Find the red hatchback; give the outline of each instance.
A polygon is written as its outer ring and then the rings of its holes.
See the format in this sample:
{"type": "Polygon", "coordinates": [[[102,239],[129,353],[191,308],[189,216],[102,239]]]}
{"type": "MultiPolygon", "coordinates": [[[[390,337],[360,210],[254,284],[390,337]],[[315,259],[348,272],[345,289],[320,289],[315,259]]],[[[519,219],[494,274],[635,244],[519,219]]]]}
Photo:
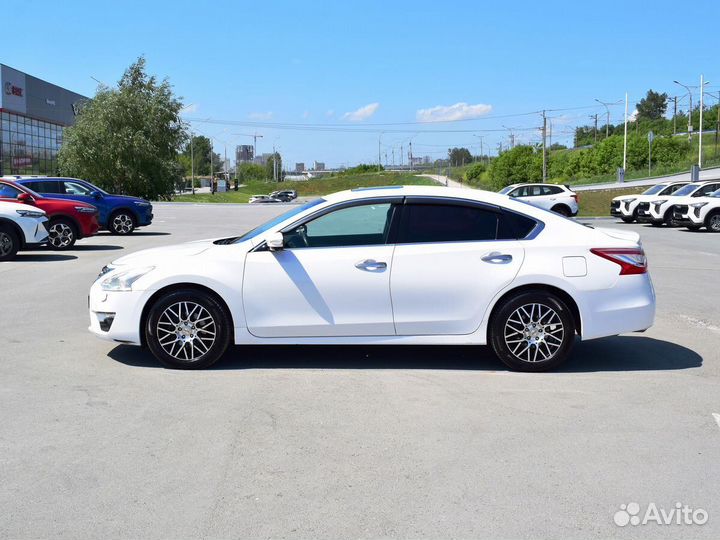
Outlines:
{"type": "Polygon", "coordinates": [[[82,202],[64,199],[55,199],[44,197],[24,186],[10,180],[0,179],[0,201],[11,202],[33,205],[46,212],[49,220],[49,232],[48,243],[51,248],[59,250],[67,249],[73,246],[78,239],[95,235],[99,229],[98,216],[98,210],[92,205],[82,202]]]}

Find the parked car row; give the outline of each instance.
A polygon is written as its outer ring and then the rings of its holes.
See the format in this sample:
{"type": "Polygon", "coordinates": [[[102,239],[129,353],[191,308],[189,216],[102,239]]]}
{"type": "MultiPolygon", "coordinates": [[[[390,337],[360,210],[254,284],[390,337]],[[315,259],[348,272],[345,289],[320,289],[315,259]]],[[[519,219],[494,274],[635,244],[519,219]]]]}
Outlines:
{"type": "Polygon", "coordinates": [[[639,195],[625,195],[614,198],[611,202],[610,213],[628,223],[636,221],[640,223],[649,223],[654,226],[682,226],[692,230],[699,230],[704,227],[711,232],[720,232],[720,179],[696,182],[680,181],[658,183],[639,195]]]}
{"type": "Polygon", "coordinates": [[[283,190],[275,191],[268,195],[254,195],[249,199],[249,203],[259,204],[260,203],[275,203],[290,202],[298,197],[296,190],[289,189],[287,190],[283,190]]]}
{"type": "Polygon", "coordinates": [[[52,249],[63,250],[71,248],[77,240],[95,235],[101,228],[118,235],[131,234],[137,227],[151,224],[153,216],[151,203],[141,198],[110,194],[86,181],[72,178],[36,176],[2,176],[0,180],[0,261],[12,259],[19,250],[27,250],[46,244],[52,249]]]}

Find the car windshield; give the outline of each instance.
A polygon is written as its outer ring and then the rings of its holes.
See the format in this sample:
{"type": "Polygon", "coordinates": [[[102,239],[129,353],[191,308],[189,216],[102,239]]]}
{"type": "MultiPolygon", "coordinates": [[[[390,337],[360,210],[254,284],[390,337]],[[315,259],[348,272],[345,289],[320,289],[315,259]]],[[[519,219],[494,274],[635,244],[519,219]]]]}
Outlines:
{"type": "Polygon", "coordinates": [[[658,193],[667,186],[663,185],[656,185],[651,187],[642,193],[644,195],[653,195],[658,193]]]}
{"type": "Polygon", "coordinates": [[[673,194],[671,195],[676,196],[680,196],[691,195],[699,186],[695,184],[689,184],[681,188],[673,194]]]}
{"type": "Polygon", "coordinates": [[[720,189],[715,191],[708,195],[711,197],[713,197],[720,198],[720,189]]]}
{"type": "Polygon", "coordinates": [[[274,218],[240,236],[219,240],[214,243],[219,244],[226,244],[237,243],[245,241],[255,237],[272,228],[287,219],[299,214],[304,211],[325,202],[325,199],[321,198],[311,201],[285,212],[274,218]]]}

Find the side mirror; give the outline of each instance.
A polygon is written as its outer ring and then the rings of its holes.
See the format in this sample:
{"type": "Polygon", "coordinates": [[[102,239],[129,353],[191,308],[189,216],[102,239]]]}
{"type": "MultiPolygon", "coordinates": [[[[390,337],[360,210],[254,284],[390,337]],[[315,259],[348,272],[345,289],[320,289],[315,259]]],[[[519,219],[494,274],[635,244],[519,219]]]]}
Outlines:
{"type": "Polygon", "coordinates": [[[98,191],[93,191],[89,194],[95,199],[98,200],[102,198],[102,194],[98,191]]]}
{"type": "Polygon", "coordinates": [[[35,202],[35,200],[33,196],[27,193],[22,193],[17,196],[17,200],[25,204],[33,205],[35,202]]]}
{"type": "Polygon", "coordinates": [[[284,235],[280,232],[276,232],[267,237],[266,243],[270,251],[276,251],[284,249],[284,235]]]}

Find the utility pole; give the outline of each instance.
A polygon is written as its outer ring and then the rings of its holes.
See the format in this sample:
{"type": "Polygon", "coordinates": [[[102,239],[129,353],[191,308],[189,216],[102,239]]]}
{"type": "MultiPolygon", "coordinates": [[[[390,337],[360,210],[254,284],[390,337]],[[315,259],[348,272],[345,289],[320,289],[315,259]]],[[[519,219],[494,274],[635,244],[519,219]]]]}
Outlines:
{"type": "Polygon", "coordinates": [[[628,113],[628,95],[626,91],[625,96],[625,102],[624,125],[624,134],[623,157],[623,175],[626,168],[627,146],[627,135],[628,113]]]}
{"type": "Polygon", "coordinates": [[[715,142],[714,155],[717,156],[718,152],[718,139],[720,135],[720,91],[718,91],[718,101],[716,109],[717,113],[716,127],[715,136],[715,142]]]}
{"type": "Polygon", "coordinates": [[[616,102],[604,102],[596,98],[594,100],[601,104],[606,108],[606,115],[607,113],[606,122],[606,138],[608,138],[609,134],[610,117],[610,113],[609,106],[611,105],[615,105],[621,102],[621,100],[620,100],[616,102]]]}
{"type": "Polygon", "coordinates": [[[210,168],[211,176],[210,180],[211,184],[211,194],[214,194],[214,190],[213,188],[214,184],[213,163],[214,152],[213,147],[213,140],[211,136],[210,139],[211,142],[210,147],[210,168]]]}
{"type": "Polygon", "coordinates": [[[401,143],[400,150],[400,166],[403,167],[404,163],[403,146],[401,143]]]}
{"type": "Polygon", "coordinates": [[[677,110],[677,106],[678,96],[674,96],[673,100],[674,100],[673,124],[673,134],[674,136],[677,132],[676,124],[677,110]]]}
{"type": "Polygon", "coordinates": [[[597,143],[597,130],[598,118],[598,114],[596,113],[593,115],[589,115],[591,116],[589,117],[594,119],[594,142],[597,143]]]}
{"type": "Polygon", "coordinates": [[[190,132],[191,140],[191,191],[193,195],[195,194],[194,177],[194,144],[193,142],[194,136],[192,132],[190,132]]]}
{"type": "Polygon", "coordinates": [[[543,160],[542,167],[542,177],[544,183],[547,179],[547,167],[546,144],[546,137],[547,123],[546,112],[544,109],[542,112],[543,121],[542,134],[542,156],[543,160]]]}
{"type": "Polygon", "coordinates": [[[379,135],[378,140],[378,173],[380,173],[381,169],[381,143],[382,131],[379,135]]]}
{"type": "Polygon", "coordinates": [[[394,146],[391,150],[392,158],[392,166],[393,168],[395,167],[395,163],[394,146]]]}
{"type": "Polygon", "coordinates": [[[704,80],[703,74],[701,74],[700,79],[700,101],[699,124],[699,141],[698,160],[698,164],[699,168],[702,168],[703,147],[702,148],[703,126],[703,111],[704,105],[703,101],[704,97],[704,85],[707,84],[704,80]]]}
{"type": "Polygon", "coordinates": [[[410,140],[409,147],[409,159],[410,163],[409,163],[411,173],[413,170],[413,160],[412,147],[412,143],[410,140]]]}

